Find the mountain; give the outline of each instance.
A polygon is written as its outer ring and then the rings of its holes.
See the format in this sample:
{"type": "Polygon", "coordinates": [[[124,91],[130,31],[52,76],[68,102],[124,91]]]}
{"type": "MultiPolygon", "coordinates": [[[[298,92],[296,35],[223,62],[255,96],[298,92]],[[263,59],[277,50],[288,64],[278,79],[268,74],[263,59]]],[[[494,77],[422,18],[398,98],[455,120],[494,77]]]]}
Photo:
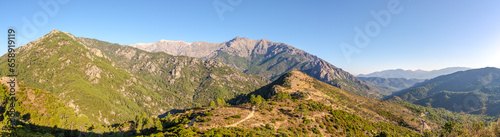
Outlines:
{"type": "MultiPolygon", "coordinates": [[[[258,76],[251,76],[242,73],[218,61],[210,60],[201,60],[197,58],[182,56],[175,56],[164,53],[152,53],[140,50],[132,47],[119,45],[93,39],[75,37],[68,33],[55,30],[37,40],[16,49],[17,80],[23,83],[27,86],[49,92],[60,98],[62,103],[75,110],[76,114],[87,116],[91,122],[110,124],[130,120],[144,111],[148,115],[161,115],[166,113],[170,110],[192,108],[197,106],[206,105],[212,100],[219,98],[231,98],[240,94],[245,94],[255,90],[266,83],[258,76]]],[[[0,59],[0,75],[6,76],[8,69],[7,56],[3,55],[0,59]]]]}
{"type": "Polygon", "coordinates": [[[392,78],[400,78],[413,79],[411,78],[420,79],[429,79],[442,75],[450,74],[459,71],[469,70],[471,68],[461,67],[447,67],[449,68],[444,68],[442,69],[429,71],[419,70],[414,70],[416,71],[410,70],[397,69],[391,70],[387,70],[376,72],[375,72],[368,74],[363,74],[357,75],[358,79],[360,77],[371,77],[392,78]]]}
{"type": "Polygon", "coordinates": [[[457,112],[464,112],[478,114],[484,113],[491,116],[496,116],[500,114],[500,69],[496,68],[488,67],[487,68],[475,69],[465,71],[461,71],[446,75],[441,76],[419,83],[412,87],[395,94],[391,99],[396,100],[402,100],[425,106],[440,107],[457,112]]]}
{"type": "Polygon", "coordinates": [[[352,94],[313,78],[300,71],[292,70],[271,83],[248,95],[239,98],[238,100],[246,103],[228,106],[215,106],[190,110],[182,114],[172,116],[168,118],[183,121],[175,124],[167,131],[169,135],[214,136],[250,136],[254,135],[261,136],[424,136],[418,132],[423,127],[429,131],[436,131],[437,135],[427,131],[426,136],[449,136],[454,134],[438,128],[452,128],[451,132],[460,132],[461,136],[481,135],[492,135],[488,128],[472,131],[468,128],[452,125],[454,121],[469,119],[482,119],[478,116],[464,115],[443,110],[418,106],[405,102],[382,101],[352,94]],[[444,123],[439,125],[450,125],[440,127],[433,121],[439,121],[444,123]],[[424,119],[426,121],[424,125],[420,122],[424,119]]]}
{"type": "MultiPolygon", "coordinates": [[[[369,98],[356,95],[315,79],[302,72],[295,70],[286,73],[273,82],[253,92],[246,96],[233,99],[239,102],[247,102],[251,95],[260,96],[267,99],[272,99],[276,96],[282,96],[281,93],[285,93],[294,96],[302,97],[305,100],[309,100],[319,102],[328,106],[330,106],[335,110],[341,110],[371,121],[381,121],[391,123],[416,130],[420,128],[418,121],[409,119],[416,119],[421,114],[416,114],[404,107],[396,103],[369,98]]],[[[430,123],[434,128],[434,124],[430,123]]]]}
{"type": "MultiPolygon", "coordinates": [[[[248,95],[239,97],[240,103],[229,106],[221,104],[219,101],[208,107],[204,107],[165,117],[167,123],[171,123],[165,133],[166,135],[213,136],[326,136],[366,136],[389,135],[401,136],[404,135],[417,136],[422,135],[415,130],[421,128],[420,121],[416,120],[420,114],[416,114],[400,105],[385,101],[380,101],[365,97],[358,96],[313,78],[302,72],[295,70],[286,73],[271,83],[248,95]]],[[[436,128],[436,124],[429,121],[427,128],[431,127],[436,128]]]]}
{"type": "Polygon", "coordinates": [[[386,96],[390,95],[394,92],[402,90],[410,87],[416,84],[417,83],[424,81],[424,80],[420,79],[416,79],[396,78],[389,78],[371,77],[359,77],[357,78],[363,81],[372,87],[374,87],[378,90],[381,90],[377,92],[379,93],[386,96]]]}
{"type": "MultiPolygon", "coordinates": [[[[50,131],[55,127],[66,129],[69,131],[75,130],[84,131],[89,127],[87,126],[93,124],[86,115],[78,115],[75,110],[64,103],[56,96],[50,92],[29,87],[20,82],[16,82],[17,88],[16,86],[15,102],[12,102],[10,93],[7,86],[10,78],[2,77],[0,80],[2,84],[0,87],[0,114],[2,114],[0,117],[1,122],[0,127],[2,127],[2,136],[40,136],[40,134],[33,134],[30,132],[16,131],[17,135],[5,134],[5,129],[9,123],[5,121],[10,121],[8,113],[11,108],[10,104],[15,104],[15,109],[17,113],[17,118],[16,123],[21,127],[25,126],[34,130],[46,131],[50,131]]],[[[77,131],[72,134],[68,131],[66,135],[73,136],[78,136],[77,131]]]]}
{"type": "Polygon", "coordinates": [[[88,116],[77,114],[73,108],[69,107],[53,93],[29,87],[19,82],[16,95],[17,100],[12,100],[5,85],[8,79],[1,78],[0,94],[1,108],[0,123],[2,136],[140,136],[276,136],[413,136],[432,135],[437,136],[458,135],[467,136],[476,135],[489,136],[500,131],[495,126],[481,127],[476,121],[473,128],[466,128],[454,122],[460,120],[464,122],[473,122],[483,117],[450,112],[442,109],[427,108],[404,102],[381,101],[365,97],[358,96],[317,80],[299,71],[291,71],[280,77],[275,81],[249,94],[243,103],[232,105],[226,104],[223,99],[212,100],[209,106],[188,109],[184,112],[175,114],[168,114],[162,118],[151,117],[144,113],[136,116],[134,120],[126,121],[112,125],[106,125],[90,122],[88,116]],[[8,111],[12,101],[15,101],[16,109],[19,113],[18,126],[8,129],[8,111]],[[418,132],[422,127],[428,129],[423,135],[418,132]],[[426,120],[425,125],[420,124],[422,119],[426,120]],[[444,125],[442,130],[439,130],[439,125],[444,125]],[[426,112],[426,117],[420,118],[426,112]],[[266,99],[262,98],[261,94],[265,96],[266,99]]]}
{"type": "Polygon", "coordinates": [[[131,45],[130,46],[153,52],[165,52],[174,55],[181,55],[200,58],[203,60],[211,59],[223,62],[240,71],[250,75],[258,75],[272,81],[287,72],[296,69],[322,81],[358,95],[368,96],[378,98],[382,96],[371,90],[370,87],[349,73],[313,55],[284,43],[273,42],[265,39],[255,40],[242,37],[236,37],[233,39],[225,42],[219,43],[199,42],[187,43],[183,41],[175,41],[161,40],[155,43],[142,43],[131,45]]]}
{"type": "MultiPolygon", "coordinates": [[[[401,101],[384,101],[357,95],[316,79],[299,70],[292,70],[283,74],[269,84],[259,76],[245,74],[218,61],[184,56],[176,56],[161,52],[151,53],[135,48],[87,38],[75,37],[68,33],[55,30],[35,41],[16,49],[16,69],[18,73],[14,95],[8,87],[10,77],[5,77],[9,69],[6,55],[0,57],[0,103],[0,136],[424,136],[493,136],[500,132],[497,126],[489,121],[494,118],[478,115],[454,113],[446,110],[420,106],[401,101]],[[489,123],[487,127],[478,121],[489,123]]],[[[498,93],[497,69],[493,67],[493,71],[484,77],[482,72],[473,74],[481,77],[479,82],[487,86],[464,94],[484,94],[489,99],[494,97],[489,95],[498,93]]],[[[487,105],[488,110],[498,110],[495,105],[487,105]]]]}

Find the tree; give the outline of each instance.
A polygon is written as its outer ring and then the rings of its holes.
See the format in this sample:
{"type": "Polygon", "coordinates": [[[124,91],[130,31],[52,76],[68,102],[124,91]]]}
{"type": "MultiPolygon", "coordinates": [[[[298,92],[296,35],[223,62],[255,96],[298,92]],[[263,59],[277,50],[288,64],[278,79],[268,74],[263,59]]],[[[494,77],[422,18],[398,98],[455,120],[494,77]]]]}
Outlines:
{"type": "Polygon", "coordinates": [[[154,121],[156,129],[156,130],[161,132],[162,130],[163,132],[163,127],[162,123],[159,118],[155,118],[155,123],[154,121]]]}
{"type": "Polygon", "coordinates": [[[500,137],[500,118],[497,122],[497,124],[495,126],[494,130],[494,134],[498,137],[500,137]]]}
{"type": "Polygon", "coordinates": [[[303,104],[305,103],[300,103],[299,106],[299,108],[298,108],[301,113],[301,117],[303,117],[303,115],[306,111],[307,113],[308,108],[307,105],[303,104]]]}
{"type": "Polygon", "coordinates": [[[224,107],[226,104],[225,100],[222,98],[218,98],[216,101],[217,106],[220,107],[224,107]]]}
{"type": "MultiPolygon", "coordinates": [[[[89,126],[90,122],[89,119],[85,116],[79,116],[77,119],[77,127],[78,127],[80,131],[85,131],[85,129],[87,129],[90,125],[89,126]]],[[[76,132],[79,133],[79,136],[83,136],[83,132],[76,132]]]]}
{"type": "Polygon", "coordinates": [[[256,95],[251,95],[250,102],[250,104],[254,105],[260,108],[265,106],[265,104],[266,100],[259,95],[256,97],[254,96],[256,95]]]}
{"type": "Polygon", "coordinates": [[[291,95],[287,93],[283,92],[279,92],[277,95],[277,100],[280,101],[285,101],[287,99],[291,99],[291,95]]]}
{"type": "Polygon", "coordinates": [[[178,132],[178,136],[183,137],[192,137],[192,136],[196,135],[196,132],[195,132],[190,129],[182,129],[178,132]]]}
{"type": "Polygon", "coordinates": [[[146,116],[145,112],[140,113],[142,114],[136,116],[135,119],[136,128],[136,132],[138,135],[141,131],[142,129],[143,131],[144,127],[148,122],[147,115],[146,116]]]}
{"type": "Polygon", "coordinates": [[[448,133],[450,133],[454,130],[455,126],[457,123],[454,121],[449,121],[446,123],[445,124],[443,127],[443,130],[448,133]]]}
{"type": "Polygon", "coordinates": [[[216,103],[213,101],[211,101],[209,105],[210,108],[215,108],[216,107],[216,103]]]}
{"type": "Polygon", "coordinates": [[[250,104],[252,105],[256,105],[257,101],[255,95],[252,94],[250,100],[250,104]]]}
{"type": "Polygon", "coordinates": [[[461,135],[463,133],[462,128],[462,126],[458,123],[454,121],[449,121],[443,126],[444,134],[444,135],[448,135],[455,136],[461,135]]]}

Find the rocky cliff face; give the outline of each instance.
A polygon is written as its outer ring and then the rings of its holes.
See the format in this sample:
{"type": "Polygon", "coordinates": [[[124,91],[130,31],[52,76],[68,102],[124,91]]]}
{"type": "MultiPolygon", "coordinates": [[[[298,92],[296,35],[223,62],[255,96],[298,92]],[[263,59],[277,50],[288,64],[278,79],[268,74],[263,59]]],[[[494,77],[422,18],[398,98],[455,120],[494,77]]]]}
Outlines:
{"type": "Polygon", "coordinates": [[[322,81],[359,95],[374,97],[381,97],[379,94],[371,90],[370,87],[349,73],[313,55],[284,43],[277,43],[264,39],[256,40],[240,37],[236,37],[233,39],[225,42],[219,43],[198,42],[190,43],[179,41],[168,41],[162,40],[155,43],[145,43],[130,45],[130,46],[153,52],[165,52],[174,55],[182,55],[200,58],[204,60],[209,59],[217,60],[223,62],[236,69],[247,74],[255,75],[259,75],[269,80],[274,80],[281,75],[288,71],[295,69],[302,71],[311,76],[322,81]]]}

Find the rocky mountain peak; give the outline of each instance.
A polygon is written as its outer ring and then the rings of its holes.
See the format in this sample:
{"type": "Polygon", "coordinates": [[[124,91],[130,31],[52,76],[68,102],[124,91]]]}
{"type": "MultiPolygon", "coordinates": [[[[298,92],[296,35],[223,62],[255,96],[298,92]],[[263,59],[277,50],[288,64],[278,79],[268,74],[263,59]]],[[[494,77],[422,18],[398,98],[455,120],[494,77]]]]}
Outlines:
{"type": "Polygon", "coordinates": [[[59,33],[60,31],[56,29],[53,29],[49,34],[59,33]]]}
{"type": "Polygon", "coordinates": [[[155,43],[159,43],[174,44],[187,44],[188,45],[192,43],[187,43],[187,42],[180,40],[182,41],[176,41],[161,39],[163,40],[159,40],[159,41],[155,43]]]}
{"type": "Polygon", "coordinates": [[[237,36],[234,38],[227,42],[230,43],[241,43],[254,42],[258,40],[253,40],[245,37],[241,37],[237,36]]]}

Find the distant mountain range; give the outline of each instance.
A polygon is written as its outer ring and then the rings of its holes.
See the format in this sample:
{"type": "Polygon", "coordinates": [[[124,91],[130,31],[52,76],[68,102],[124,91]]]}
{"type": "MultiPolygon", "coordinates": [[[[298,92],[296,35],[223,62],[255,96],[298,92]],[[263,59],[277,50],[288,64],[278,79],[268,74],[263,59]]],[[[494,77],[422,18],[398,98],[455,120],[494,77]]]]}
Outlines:
{"type": "Polygon", "coordinates": [[[379,91],[377,92],[385,96],[391,95],[394,92],[402,90],[410,87],[420,82],[425,81],[422,79],[416,79],[396,78],[390,78],[370,77],[359,77],[357,78],[363,81],[369,85],[376,88],[375,89],[379,91]]]}
{"type": "Polygon", "coordinates": [[[416,71],[411,70],[395,69],[391,70],[387,70],[376,72],[375,72],[368,74],[362,74],[356,76],[358,77],[370,77],[391,78],[400,78],[413,79],[411,78],[418,79],[429,79],[442,75],[450,74],[459,71],[469,70],[471,68],[461,67],[450,67],[446,68],[443,68],[443,69],[427,71],[421,70],[414,70],[416,71]]]}
{"type": "Polygon", "coordinates": [[[219,43],[199,42],[187,43],[183,41],[175,41],[161,40],[155,43],[144,43],[129,45],[133,47],[152,52],[163,52],[174,55],[179,55],[195,57],[205,60],[211,59],[220,61],[240,71],[250,75],[258,75],[263,77],[268,80],[272,81],[287,72],[296,69],[324,82],[335,86],[358,95],[367,96],[378,98],[383,97],[364,83],[349,73],[313,55],[284,43],[273,42],[265,39],[255,40],[242,37],[236,37],[233,39],[225,42],[219,43]]]}
{"type": "Polygon", "coordinates": [[[401,92],[396,93],[389,99],[396,100],[402,100],[425,106],[429,106],[446,109],[457,112],[464,112],[477,114],[481,114],[483,113],[492,116],[496,116],[500,115],[500,69],[496,68],[488,67],[487,68],[475,69],[465,71],[461,71],[446,75],[441,76],[419,83],[412,87],[401,91],[401,92]]]}

